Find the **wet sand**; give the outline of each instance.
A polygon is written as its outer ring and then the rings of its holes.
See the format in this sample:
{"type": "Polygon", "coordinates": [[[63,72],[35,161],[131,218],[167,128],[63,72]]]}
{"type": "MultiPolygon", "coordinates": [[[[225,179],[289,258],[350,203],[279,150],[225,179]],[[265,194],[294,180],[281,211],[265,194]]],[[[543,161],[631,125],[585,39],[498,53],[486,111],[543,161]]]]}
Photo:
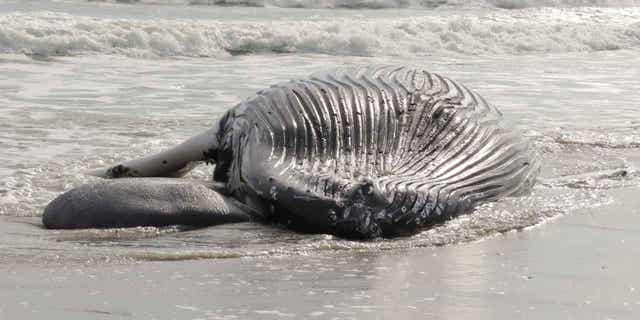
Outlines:
{"type": "Polygon", "coordinates": [[[369,252],[348,251],[280,256],[124,263],[44,265],[32,264],[2,264],[0,283],[0,319],[71,319],[279,319],[283,318],[346,319],[636,319],[640,312],[640,279],[636,264],[640,255],[640,202],[638,187],[613,190],[617,198],[626,200],[595,208],[582,209],[529,229],[510,232],[479,241],[439,247],[369,252]]]}

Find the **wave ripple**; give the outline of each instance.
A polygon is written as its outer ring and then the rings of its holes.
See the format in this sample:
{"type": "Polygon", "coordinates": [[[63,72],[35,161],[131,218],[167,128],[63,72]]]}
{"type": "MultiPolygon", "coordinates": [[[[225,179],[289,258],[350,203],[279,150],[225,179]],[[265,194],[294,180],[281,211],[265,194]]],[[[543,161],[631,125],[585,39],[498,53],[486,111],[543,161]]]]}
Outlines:
{"type": "Polygon", "coordinates": [[[482,14],[453,14],[390,19],[382,18],[363,18],[357,21],[351,18],[278,22],[226,22],[205,20],[143,19],[117,19],[89,17],[50,12],[20,13],[0,16],[0,52],[48,56],[66,56],[82,54],[112,54],[139,57],[215,57],[233,54],[292,53],[311,53],[353,56],[423,56],[447,54],[475,55],[484,54],[514,54],[631,49],[640,48],[640,8],[599,9],[595,8],[565,9],[542,8],[514,11],[498,11],[482,14]]]}
{"type": "MultiPolygon", "coordinates": [[[[101,0],[104,2],[111,2],[133,4],[194,5],[225,6],[268,7],[293,8],[315,8],[338,9],[342,8],[353,9],[377,9],[400,8],[427,8],[448,7],[463,8],[494,7],[508,9],[518,9],[532,7],[583,7],[587,6],[596,7],[623,7],[640,5],[640,0],[101,0]]],[[[99,0],[88,0],[92,1],[101,1],[99,0]]]]}

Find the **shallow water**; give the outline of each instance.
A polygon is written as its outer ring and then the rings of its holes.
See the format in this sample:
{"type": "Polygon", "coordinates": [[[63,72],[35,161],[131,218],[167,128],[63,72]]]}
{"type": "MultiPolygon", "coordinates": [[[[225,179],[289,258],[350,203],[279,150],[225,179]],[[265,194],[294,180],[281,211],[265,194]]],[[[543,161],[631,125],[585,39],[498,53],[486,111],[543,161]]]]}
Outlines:
{"type": "MultiPolygon", "coordinates": [[[[372,281],[379,272],[346,272],[376,261],[375,267],[413,274],[414,283],[441,289],[446,285],[419,273],[437,271],[425,265],[449,265],[430,254],[461,255],[459,269],[465,281],[500,274],[500,258],[488,264],[486,272],[476,276],[473,259],[492,260],[494,251],[512,252],[513,263],[526,265],[532,259],[544,259],[545,246],[556,240],[591,239],[565,222],[587,212],[601,228],[610,215],[614,226],[633,236],[626,247],[640,244],[636,229],[626,226],[638,215],[632,211],[640,189],[640,11],[636,8],[536,8],[508,11],[486,6],[363,11],[310,9],[123,5],[72,1],[38,2],[0,2],[0,141],[0,267],[45,281],[35,275],[43,264],[57,266],[51,272],[70,280],[65,270],[92,270],[117,280],[118,265],[145,273],[159,272],[156,282],[175,268],[184,267],[190,272],[209,267],[223,273],[246,264],[283,266],[273,275],[250,269],[246,279],[219,280],[220,287],[266,282],[265,288],[280,290],[270,277],[294,277],[286,271],[309,258],[308,273],[320,266],[346,266],[315,281],[341,281],[337,274],[352,273],[354,280],[345,284],[344,308],[358,306],[357,291],[380,293],[391,279],[372,281]],[[246,223],[193,230],[177,228],[142,228],[103,230],[47,231],[39,227],[42,208],[59,193],[94,179],[83,172],[161,150],[207,128],[228,108],[269,84],[337,66],[370,63],[417,65],[463,82],[499,107],[507,120],[531,139],[543,158],[543,173],[532,195],[483,205],[474,212],[412,237],[368,242],[352,242],[325,235],[301,235],[273,226],[246,223]],[[515,240],[541,242],[530,259],[515,240]],[[488,254],[476,251],[483,241],[495,245],[488,254]],[[410,267],[397,268],[395,258],[408,263],[410,267]],[[204,263],[176,260],[211,259],[204,263]],[[126,45],[120,40],[140,35],[126,45]],[[555,230],[553,237],[545,237],[546,229],[555,230]],[[284,22],[269,20],[284,15],[284,22]]],[[[221,315],[269,318],[292,315],[352,317],[342,309],[315,310],[311,298],[297,310],[253,309],[249,306],[195,313],[208,319],[221,315]]],[[[510,316],[508,302],[471,295],[469,302],[444,304],[475,319],[482,318],[482,301],[500,301],[500,317],[510,316]]],[[[389,306],[406,301],[382,296],[356,311],[355,316],[396,310],[374,307],[389,298],[389,306]]],[[[108,309],[112,317],[153,317],[159,314],[108,309]]],[[[618,235],[607,228],[597,236],[601,250],[618,235]]],[[[207,180],[213,168],[202,166],[186,178],[207,180]]],[[[416,307],[425,313],[435,297],[425,293],[416,307]]],[[[620,255],[635,254],[622,248],[612,254],[612,261],[627,263],[620,255]]],[[[452,275],[435,274],[454,286],[465,286],[452,275]]],[[[189,304],[167,313],[189,317],[189,304]]],[[[500,279],[482,279],[499,293],[500,279]]],[[[194,277],[185,280],[185,288],[202,282],[194,277]]],[[[562,262],[563,252],[550,250],[552,258],[562,262]]],[[[610,309],[622,317],[629,316],[626,308],[610,309]]],[[[430,312],[443,318],[448,312],[444,307],[430,312]]],[[[0,305],[0,314],[20,312],[0,305]]],[[[637,284],[637,277],[623,271],[628,280],[637,284]]],[[[239,290],[238,300],[252,293],[239,290]]],[[[411,313],[400,313],[405,318],[419,317],[411,313]]],[[[590,313],[569,308],[577,315],[590,313]]],[[[588,250],[581,242],[573,248],[588,250]]],[[[554,313],[532,312],[541,317],[554,313]]],[[[525,314],[529,305],[518,305],[525,314]]]]}
{"type": "MultiPolygon", "coordinates": [[[[638,187],[638,145],[640,141],[640,98],[636,93],[640,72],[632,68],[621,69],[621,63],[632,65],[640,61],[634,50],[598,53],[484,58],[412,60],[309,55],[245,56],[225,59],[135,60],[126,57],[98,56],[58,58],[54,61],[32,61],[26,57],[6,55],[3,63],[7,77],[0,82],[5,91],[2,136],[3,190],[0,213],[9,220],[22,217],[36,225],[43,206],[60,192],[95,179],[82,172],[159,150],[207,128],[223,111],[265,85],[320,70],[329,64],[402,63],[421,65],[460,80],[479,91],[503,111],[505,118],[531,138],[544,160],[542,177],[531,196],[506,200],[481,206],[476,214],[460,218],[411,238],[369,243],[350,242],[323,235],[300,235],[263,225],[242,224],[181,232],[148,228],[137,230],[41,231],[32,225],[20,227],[29,237],[17,237],[36,248],[54,240],[58,249],[51,253],[63,260],[86,260],[83,252],[96,254],[99,260],[109,256],[152,260],[281,254],[342,249],[369,250],[431,246],[475,240],[498,233],[531,226],[578,208],[593,207],[624,199],[616,199],[603,191],[623,187],[638,187]]],[[[35,255],[29,249],[8,247],[3,253],[7,260],[35,255]]],[[[187,178],[207,180],[212,168],[203,166],[187,178]]],[[[2,227],[11,229],[21,223],[5,223],[2,227]]],[[[38,253],[35,259],[45,259],[46,255],[38,253]]]]}

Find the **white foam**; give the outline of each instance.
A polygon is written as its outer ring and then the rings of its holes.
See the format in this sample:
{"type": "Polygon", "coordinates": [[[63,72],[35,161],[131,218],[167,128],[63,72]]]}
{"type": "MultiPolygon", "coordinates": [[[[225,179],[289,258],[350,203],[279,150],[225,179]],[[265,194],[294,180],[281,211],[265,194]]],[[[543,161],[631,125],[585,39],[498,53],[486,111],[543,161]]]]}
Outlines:
{"type": "Polygon", "coordinates": [[[274,7],[287,8],[326,8],[331,9],[335,8],[366,9],[407,8],[433,8],[443,6],[475,6],[480,4],[491,5],[482,0],[104,0],[104,2],[111,2],[135,4],[154,4],[177,5],[199,5],[222,6],[274,7]]]}
{"type": "Polygon", "coordinates": [[[334,55],[369,56],[398,56],[402,57],[457,54],[466,55],[544,53],[628,49],[640,48],[640,8],[588,8],[572,9],[543,8],[512,11],[496,11],[480,14],[470,13],[433,15],[417,17],[389,19],[383,18],[363,18],[356,21],[352,18],[274,22],[267,21],[249,22],[225,22],[204,20],[118,19],[88,17],[49,12],[21,13],[0,16],[0,53],[23,53],[44,56],[63,56],[98,53],[143,57],[203,56],[212,57],[248,53],[314,53],[334,55]]]}
{"type": "Polygon", "coordinates": [[[484,7],[493,6],[506,9],[517,9],[533,7],[617,7],[640,6],[640,0],[101,0],[106,2],[137,4],[194,5],[231,6],[268,7],[295,8],[356,8],[361,9],[410,8],[461,7],[484,7]]]}
{"type": "Polygon", "coordinates": [[[491,4],[498,8],[511,9],[519,9],[533,7],[625,7],[640,6],[640,0],[486,0],[491,4]]]}

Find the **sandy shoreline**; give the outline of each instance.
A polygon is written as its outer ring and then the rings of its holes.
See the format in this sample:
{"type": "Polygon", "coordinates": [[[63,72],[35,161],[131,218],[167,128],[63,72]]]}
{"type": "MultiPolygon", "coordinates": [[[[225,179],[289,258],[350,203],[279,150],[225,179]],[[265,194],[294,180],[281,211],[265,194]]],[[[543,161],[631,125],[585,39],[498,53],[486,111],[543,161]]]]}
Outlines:
{"type": "Polygon", "coordinates": [[[615,189],[616,198],[628,200],[597,208],[583,209],[532,229],[504,234],[477,242],[440,247],[365,253],[316,254],[274,257],[152,262],[123,264],[51,266],[28,264],[0,265],[0,312],[1,318],[94,319],[253,319],[310,318],[425,319],[633,319],[640,311],[640,280],[634,263],[640,251],[640,201],[637,188],[615,189]]]}
{"type": "MultiPolygon", "coordinates": [[[[335,10],[158,5],[39,0],[0,4],[0,50],[0,148],[0,319],[536,319],[638,319],[640,314],[640,277],[635,269],[640,251],[640,67],[640,8],[622,6],[614,0],[598,1],[618,8],[571,7],[575,0],[546,1],[556,6],[513,10],[488,8],[478,11],[466,1],[440,9],[410,10],[335,10]],[[539,182],[531,195],[482,205],[476,212],[412,237],[372,242],[352,242],[325,235],[303,235],[275,226],[248,223],[185,231],[178,228],[140,228],[97,230],[43,230],[39,218],[45,205],[60,193],[93,180],[85,172],[160,151],[206,128],[232,106],[266,86],[334,67],[365,64],[416,65],[458,80],[479,93],[503,112],[506,119],[531,140],[544,162],[539,182]]],[[[210,180],[212,167],[201,166],[188,179],[210,180]]]]}

